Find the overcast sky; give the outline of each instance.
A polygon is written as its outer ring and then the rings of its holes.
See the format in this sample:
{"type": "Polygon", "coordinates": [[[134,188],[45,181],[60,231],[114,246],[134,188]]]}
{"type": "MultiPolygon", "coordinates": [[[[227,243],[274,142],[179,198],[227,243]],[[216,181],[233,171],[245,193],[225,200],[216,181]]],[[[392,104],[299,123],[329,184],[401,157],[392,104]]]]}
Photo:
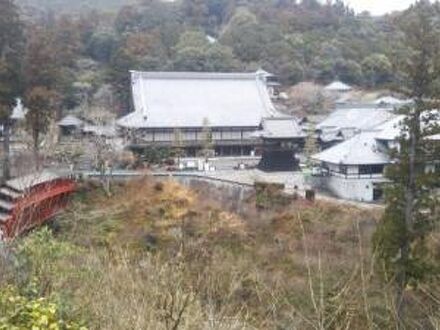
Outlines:
{"type": "Polygon", "coordinates": [[[416,0],[345,0],[345,3],[349,4],[353,8],[354,8],[356,12],[361,12],[365,10],[369,11],[372,15],[381,15],[396,10],[403,10],[409,7],[416,0]]]}

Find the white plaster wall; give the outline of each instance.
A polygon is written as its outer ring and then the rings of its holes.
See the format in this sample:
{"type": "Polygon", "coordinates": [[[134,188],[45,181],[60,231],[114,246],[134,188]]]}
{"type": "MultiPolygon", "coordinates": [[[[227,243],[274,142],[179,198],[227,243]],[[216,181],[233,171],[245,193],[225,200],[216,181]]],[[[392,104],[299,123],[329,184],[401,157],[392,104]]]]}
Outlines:
{"type": "Polygon", "coordinates": [[[330,176],[325,178],[327,188],[334,194],[339,197],[344,199],[368,202],[373,202],[373,193],[374,183],[384,182],[384,179],[347,179],[334,176],[330,176]]]}

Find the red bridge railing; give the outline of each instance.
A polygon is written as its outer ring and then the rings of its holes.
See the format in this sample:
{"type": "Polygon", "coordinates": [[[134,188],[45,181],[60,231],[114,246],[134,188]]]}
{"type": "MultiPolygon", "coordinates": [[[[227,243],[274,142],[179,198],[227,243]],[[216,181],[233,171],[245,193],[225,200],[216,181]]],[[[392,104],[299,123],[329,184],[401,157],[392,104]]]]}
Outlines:
{"type": "Polygon", "coordinates": [[[0,223],[0,235],[2,240],[12,240],[27,231],[46,222],[65,208],[71,195],[75,190],[75,181],[63,178],[56,178],[26,187],[23,191],[17,191],[7,185],[1,191],[9,190],[9,193],[0,192],[0,208],[2,213],[0,223]]]}

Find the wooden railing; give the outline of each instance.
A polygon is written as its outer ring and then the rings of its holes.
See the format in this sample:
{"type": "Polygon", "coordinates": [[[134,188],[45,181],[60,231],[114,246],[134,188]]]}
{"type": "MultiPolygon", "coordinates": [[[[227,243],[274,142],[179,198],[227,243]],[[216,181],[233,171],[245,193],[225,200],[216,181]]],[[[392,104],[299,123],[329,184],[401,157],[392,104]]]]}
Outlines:
{"type": "Polygon", "coordinates": [[[38,186],[32,189],[23,196],[15,201],[13,210],[11,212],[11,216],[2,227],[4,238],[10,240],[29,230],[34,227],[42,224],[66,207],[68,201],[68,197],[75,189],[75,185],[74,181],[61,179],[38,186]]]}
{"type": "Polygon", "coordinates": [[[321,172],[321,176],[333,176],[348,179],[377,179],[384,178],[384,174],[382,173],[371,173],[367,174],[353,173],[343,173],[335,171],[331,171],[327,170],[321,172]]]}

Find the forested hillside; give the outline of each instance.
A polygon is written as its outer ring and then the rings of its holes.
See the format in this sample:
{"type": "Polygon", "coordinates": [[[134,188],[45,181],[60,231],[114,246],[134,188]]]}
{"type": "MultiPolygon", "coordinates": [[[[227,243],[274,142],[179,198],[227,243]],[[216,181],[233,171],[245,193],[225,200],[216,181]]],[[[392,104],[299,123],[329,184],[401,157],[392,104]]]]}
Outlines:
{"type": "Polygon", "coordinates": [[[33,9],[40,11],[53,11],[57,13],[67,13],[78,12],[82,10],[97,9],[109,11],[116,10],[124,5],[135,1],[125,0],[96,0],[92,1],[82,0],[69,1],[63,0],[20,0],[16,3],[23,8],[27,10],[33,9]]]}
{"type": "MultiPolygon", "coordinates": [[[[38,15],[36,24],[52,28],[53,48],[61,51],[57,58],[69,55],[70,68],[64,65],[62,77],[65,95],[71,95],[64,103],[66,108],[77,107],[85,91],[89,97],[97,91],[95,87],[105,82],[111,83],[117,98],[115,108],[120,112],[127,112],[129,107],[128,86],[128,70],[251,71],[261,67],[278,75],[284,84],[291,85],[304,80],[311,80],[325,83],[337,78],[347,83],[371,88],[375,87],[392,86],[400,81],[400,64],[395,59],[405,59],[407,51],[402,41],[402,34],[398,27],[399,16],[372,17],[367,14],[357,15],[340,0],[321,4],[317,0],[297,1],[266,0],[256,1],[216,0],[189,0],[173,1],[145,0],[133,5],[126,5],[117,10],[110,4],[118,4],[116,0],[103,1],[105,10],[92,11],[84,9],[80,12],[62,11],[63,15],[38,15]]],[[[58,3],[54,1],[52,8],[80,6],[81,2],[58,3]]],[[[102,2],[94,2],[94,6],[102,2]]]]}

